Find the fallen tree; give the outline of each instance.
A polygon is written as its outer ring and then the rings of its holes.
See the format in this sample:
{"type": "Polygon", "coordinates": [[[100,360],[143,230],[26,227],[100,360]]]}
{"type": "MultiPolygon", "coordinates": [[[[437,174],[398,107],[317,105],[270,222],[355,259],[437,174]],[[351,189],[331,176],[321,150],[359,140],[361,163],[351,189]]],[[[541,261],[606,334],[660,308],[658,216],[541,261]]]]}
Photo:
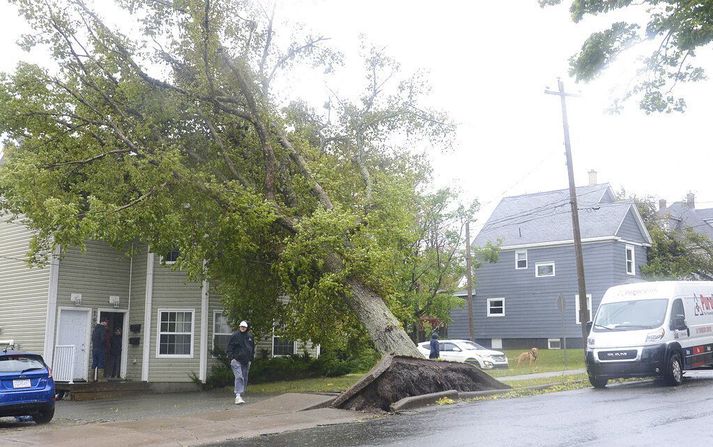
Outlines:
{"type": "Polygon", "coordinates": [[[140,25],[141,33],[128,33],[111,26],[82,0],[33,1],[17,0],[15,4],[34,31],[23,39],[24,47],[42,46],[53,56],[51,67],[21,63],[13,74],[3,76],[0,88],[0,133],[4,134],[7,163],[0,172],[0,208],[23,217],[37,233],[30,256],[38,262],[56,246],[82,246],[87,239],[102,239],[125,251],[135,240],[148,244],[155,253],[180,250],[177,266],[195,279],[210,278],[219,287],[231,320],[250,319],[257,332],[269,333],[275,323],[287,322],[293,336],[327,344],[363,328],[379,353],[420,357],[393,311],[406,314],[398,305],[390,270],[412,239],[408,234],[414,212],[412,204],[428,172],[419,158],[400,148],[421,140],[448,146],[453,127],[444,116],[418,103],[427,89],[420,75],[402,79],[390,92],[387,88],[399,67],[376,49],[365,54],[366,89],[356,104],[334,95],[326,120],[302,103],[279,101],[271,86],[282,71],[302,62],[331,68],[341,56],[325,46],[325,37],[308,35],[290,40],[285,50],[278,49],[274,19],[249,1],[187,0],[175,3],[140,0],[117,2],[123,13],[140,25]],[[279,298],[288,294],[289,305],[279,298]]]}

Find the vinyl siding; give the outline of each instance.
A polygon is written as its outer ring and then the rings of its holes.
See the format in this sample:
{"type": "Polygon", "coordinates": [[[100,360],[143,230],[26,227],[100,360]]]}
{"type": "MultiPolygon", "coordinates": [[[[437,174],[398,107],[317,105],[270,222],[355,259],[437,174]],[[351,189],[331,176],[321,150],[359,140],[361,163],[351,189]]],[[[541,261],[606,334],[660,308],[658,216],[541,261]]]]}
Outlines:
{"type": "Polygon", "coordinates": [[[139,332],[133,332],[129,331],[128,338],[139,337],[139,345],[132,345],[127,341],[126,345],[127,355],[127,369],[126,376],[127,380],[141,381],[141,376],[143,353],[143,345],[147,336],[144,324],[146,274],[147,246],[137,244],[134,249],[134,253],[132,261],[131,290],[131,299],[129,317],[129,324],[137,324],[142,326],[139,332]]]}
{"type": "MultiPolygon", "coordinates": [[[[97,322],[99,309],[110,310],[114,308],[109,302],[109,297],[113,295],[120,297],[120,304],[117,309],[127,310],[129,305],[129,278],[131,258],[102,241],[87,241],[83,251],[76,247],[69,247],[63,249],[60,261],[57,302],[58,307],[75,307],[81,309],[92,308],[90,328],[94,328],[97,322]],[[76,306],[71,301],[71,293],[80,293],[82,297],[81,305],[76,306]]],[[[88,351],[89,360],[87,366],[89,368],[87,377],[92,377],[90,351],[88,351]]]]}
{"type": "MultiPolygon", "coordinates": [[[[160,256],[156,256],[154,273],[151,333],[149,382],[191,382],[190,374],[199,375],[200,359],[201,299],[201,283],[188,282],[185,272],[173,271],[169,266],[160,264],[160,256]],[[193,312],[193,336],[192,340],[193,354],[191,358],[161,358],[157,357],[156,345],[158,341],[158,332],[159,328],[158,315],[159,309],[167,310],[172,309],[189,310],[193,312]]],[[[212,314],[208,320],[210,325],[212,322],[212,314]]]]}
{"type": "Polygon", "coordinates": [[[48,300],[49,276],[49,267],[29,268],[25,261],[32,233],[23,224],[16,222],[6,222],[4,217],[0,215],[0,330],[0,340],[15,339],[16,348],[42,354],[44,349],[44,340],[48,300]]]}
{"type": "Polygon", "coordinates": [[[625,241],[637,243],[648,243],[645,238],[640,229],[638,224],[636,223],[636,219],[633,210],[630,209],[622,223],[616,235],[625,241]]]}
{"type": "MultiPolygon", "coordinates": [[[[528,248],[528,269],[515,270],[515,253],[513,249],[501,252],[497,263],[484,263],[476,272],[476,286],[474,296],[474,322],[477,339],[501,338],[505,339],[550,338],[581,338],[581,326],[576,323],[575,298],[578,293],[576,266],[573,245],[528,248]],[[488,298],[505,298],[505,317],[487,317],[487,302],[488,298]],[[541,262],[555,262],[555,277],[535,277],[535,264],[541,262]],[[565,313],[560,313],[556,301],[561,294],[565,301],[565,313]]],[[[594,313],[605,291],[610,287],[627,281],[640,280],[639,276],[625,275],[624,243],[612,240],[601,242],[583,244],[583,253],[587,294],[591,295],[594,313]]],[[[452,314],[453,321],[447,330],[450,338],[468,338],[467,307],[455,310],[452,314]]],[[[645,263],[645,249],[638,246],[636,264],[645,263]]]]}

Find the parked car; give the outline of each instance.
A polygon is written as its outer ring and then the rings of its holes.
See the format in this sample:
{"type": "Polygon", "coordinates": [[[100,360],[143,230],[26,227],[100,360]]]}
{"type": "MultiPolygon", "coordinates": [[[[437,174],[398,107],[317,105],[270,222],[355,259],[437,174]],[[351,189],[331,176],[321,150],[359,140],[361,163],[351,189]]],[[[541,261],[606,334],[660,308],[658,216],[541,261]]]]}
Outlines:
{"type": "Polygon", "coordinates": [[[55,406],[55,385],[50,369],[39,354],[5,350],[0,352],[0,417],[9,416],[14,416],[18,417],[29,416],[38,424],[44,424],[50,422],[54,416],[55,406]]]}
{"type": "MultiPolygon", "coordinates": [[[[507,357],[503,352],[488,349],[469,340],[455,340],[446,339],[439,340],[440,358],[444,360],[459,362],[471,363],[483,369],[504,368],[508,368],[509,365],[507,357]]],[[[430,342],[426,341],[417,345],[419,351],[428,359],[430,351],[430,342]]]]}

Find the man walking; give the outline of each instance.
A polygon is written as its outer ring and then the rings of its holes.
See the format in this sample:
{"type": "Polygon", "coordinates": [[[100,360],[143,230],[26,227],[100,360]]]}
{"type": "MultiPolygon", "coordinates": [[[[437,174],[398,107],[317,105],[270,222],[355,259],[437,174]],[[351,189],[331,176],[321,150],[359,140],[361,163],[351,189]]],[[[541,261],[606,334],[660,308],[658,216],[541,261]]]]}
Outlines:
{"type": "Polygon", "coordinates": [[[241,321],[239,325],[239,330],[232,335],[228,343],[227,352],[231,367],[235,377],[235,384],[234,388],[235,398],[235,404],[241,404],[245,402],[240,395],[244,392],[247,384],[249,367],[254,357],[255,346],[253,336],[248,332],[249,328],[247,321],[241,321]]]}
{"type": "Polygon", "coordinates": [[[92,367],[94,374],[94,382],[103,378],[105,365],[105,335],[108,324],[108,320],[105,319],[95,326],[92,335],[92,367]]]}

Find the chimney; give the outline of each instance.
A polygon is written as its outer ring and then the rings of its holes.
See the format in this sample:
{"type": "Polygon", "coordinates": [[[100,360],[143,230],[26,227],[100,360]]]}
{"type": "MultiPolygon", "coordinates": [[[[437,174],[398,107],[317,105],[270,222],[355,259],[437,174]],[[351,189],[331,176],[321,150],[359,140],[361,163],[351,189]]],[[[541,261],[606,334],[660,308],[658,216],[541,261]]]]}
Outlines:
{"type": "Polygon", "coordinates": [[[589,186],[592,186],[597,184],[597,171],[592,169],[588,171],[589,179],[589,186]]]}
{"type": "Polygon", "coordinates": [[[691,192],[689,192],[686,197],[686,203],[687,207],[691,209],[695,209],[695,194],[691,192]]]}
{"type": "Polygon", "coordinates": [[[666,209],[667,205],[666,200],[664,199],[659,199],[659,211],[666,209]]]}

